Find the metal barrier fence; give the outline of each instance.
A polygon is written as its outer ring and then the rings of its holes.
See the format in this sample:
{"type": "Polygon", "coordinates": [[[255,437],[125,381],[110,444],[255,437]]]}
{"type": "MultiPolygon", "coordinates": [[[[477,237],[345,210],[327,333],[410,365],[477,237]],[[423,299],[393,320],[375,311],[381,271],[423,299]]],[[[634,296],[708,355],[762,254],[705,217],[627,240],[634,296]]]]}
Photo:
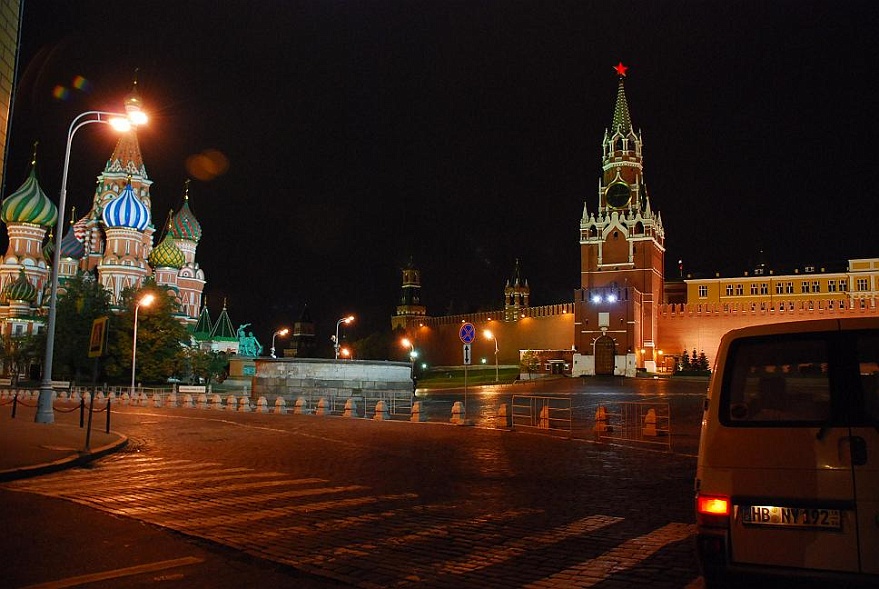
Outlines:
{"type": "Polygon", "coordinates": [[[669,402],[619,402],[605,406],[596,407],[593,430],[598,440],[639,445],[661,447],[671,452],[671,419],[669,402]]]}
{"type": "Polygon", "coordinates": [[[573,433],[573,426],[571,397],[523,395],[512,395],[511,422],[513,429],[534,429],[547,433],[571,437],[573,433]]]}

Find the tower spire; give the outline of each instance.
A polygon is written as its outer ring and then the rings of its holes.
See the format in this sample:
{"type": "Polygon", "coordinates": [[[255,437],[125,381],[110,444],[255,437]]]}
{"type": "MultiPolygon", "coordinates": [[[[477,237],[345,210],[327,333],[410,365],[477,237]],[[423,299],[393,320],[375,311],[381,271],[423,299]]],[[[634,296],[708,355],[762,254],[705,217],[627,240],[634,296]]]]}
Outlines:
{"type": "Polygon", "coordinates": [[[631,131],[632,127],[631,120],[627,103],[624,84],[624,80],[628,67],[619,62],[614,68],[617,72],[619,78],[617,95],[613,118],[612,131],[627,134],[631,131]]]}

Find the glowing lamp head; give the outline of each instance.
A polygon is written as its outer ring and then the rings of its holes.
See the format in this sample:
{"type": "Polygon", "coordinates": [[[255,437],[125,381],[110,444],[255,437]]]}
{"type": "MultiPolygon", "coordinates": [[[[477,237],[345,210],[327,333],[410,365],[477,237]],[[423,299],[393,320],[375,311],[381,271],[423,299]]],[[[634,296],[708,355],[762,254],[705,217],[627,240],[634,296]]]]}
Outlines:
{"type": "Polygon", "coordinates": [[[137,303],[138,307],[142,306],[147,307],[151,305],[154,301],[156,296],[151,293],[147,293],[137,303]]]}
{"type": "Polygon", "coordinates": [[[601,302],[601,296],[597,294],[593,294],[591,298],[591,301],[595,304],[597,304],[601,302]]]}
{"type": "Polygon", "coordinates": [[[489,340],[494,339],[494,336],[490,329],[485,329],[483,332],[484,337],[489,340]]]}

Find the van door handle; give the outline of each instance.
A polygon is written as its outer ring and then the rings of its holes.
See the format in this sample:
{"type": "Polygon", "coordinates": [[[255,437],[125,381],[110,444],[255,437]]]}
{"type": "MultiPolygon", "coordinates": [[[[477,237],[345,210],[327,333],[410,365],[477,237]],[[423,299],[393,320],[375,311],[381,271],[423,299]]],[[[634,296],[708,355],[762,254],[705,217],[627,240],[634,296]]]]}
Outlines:
{"type": "Polygon", "coordinates": [[[850,436],[849,440],[851,460],[853,465],[863,465],[867,463],[867,445],[865,439],[859,436],[850,436]]]}

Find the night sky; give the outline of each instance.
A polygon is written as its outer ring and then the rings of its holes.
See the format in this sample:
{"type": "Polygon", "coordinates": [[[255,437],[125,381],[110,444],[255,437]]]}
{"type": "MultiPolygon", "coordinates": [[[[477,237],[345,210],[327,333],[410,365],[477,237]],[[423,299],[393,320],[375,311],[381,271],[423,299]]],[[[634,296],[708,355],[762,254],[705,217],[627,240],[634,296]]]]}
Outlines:
{"type": "MultiPolygon", "coordinates": [[[[352,312],[359,318],[348,336],[356,339],[388,326],[400,293],[401,269],[412,258],[422,272],[422,300],[431,316],[498,307],[517,258],[530,285],[532,305],[570,301],[579,283],[579,222],[584,205],[597,209],[602,135],[612,121],[618,60],[629,66],[626,90],[634,127],[643,132],[645,177],[654,210],[660,211],[666,231],[667,274],[678,276],[678,259],[693,275],[740,274],[756,264],[761,249],[771,268],[837,265],[850,258],[879,256],[875,227],[878,124],[875,112],[879,66],[879,1],[857,1],[467,1],[153,1],[134,2],[25,0],[19,92],[14,104],[4,198],[25,180],[34,141],[40,140],[37,174],[47,195],[58,197],[67,127],[74,116],[90,109],[118,110],[135,77],[151,123],[138,133],[151,187],[154,223],[161,226],[169,208],[180,208],[185,178],[193,177],[189,204],[204,229],[196,257],[207,276],[207,304],[215,319],[225,298],[233,324],[249,322],[267,347],[273,330],[296,320],[307,303],[322,341],[332,333],[337,319],[352,312]],[[217,151],[229,160],[226,172],[211,175],[191,164],[217,151]]],[[[108,128],[96,125],[80,130],[74,142],[67,202],[83,214],[115,141],[108,128]]]]}

